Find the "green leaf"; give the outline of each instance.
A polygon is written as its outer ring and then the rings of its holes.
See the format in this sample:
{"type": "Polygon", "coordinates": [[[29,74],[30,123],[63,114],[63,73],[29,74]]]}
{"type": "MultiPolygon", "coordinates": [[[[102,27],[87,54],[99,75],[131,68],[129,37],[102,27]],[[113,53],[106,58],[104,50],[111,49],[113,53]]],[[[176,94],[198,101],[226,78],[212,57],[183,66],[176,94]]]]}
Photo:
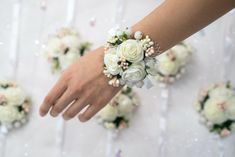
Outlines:
{"type": "Polygon", "coordinates": [[[80,51],[80,55],[83,56],[85,53],[85,51],[89,50],[92,44],[89,42],[83,42],[85,43],[81,43],[79,50],[80,51]]]}

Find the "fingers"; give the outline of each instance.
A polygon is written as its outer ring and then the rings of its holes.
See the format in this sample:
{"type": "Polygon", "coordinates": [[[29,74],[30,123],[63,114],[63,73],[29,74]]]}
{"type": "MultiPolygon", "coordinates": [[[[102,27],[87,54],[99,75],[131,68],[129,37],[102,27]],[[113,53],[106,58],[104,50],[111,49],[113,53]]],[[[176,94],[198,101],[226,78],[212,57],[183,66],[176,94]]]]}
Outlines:
{"type": "Polygon", "coordinates": [[[117,89],[115,90],[117,91],[111,92],[108,90],[101,90],[103,89],[99,90],[104,92],[97,92],[97,93],[92,96],[99,99],[94,99],[90,101],[90,106],[84,111],[86,112],[84,112],[78,116],[78,117],[81,122],[85,122],[89,120],[107,104],[108,104],[108,103],[115,95],[121,88],[117,89]]]}
{"type": "Polygon", "coordinates": [[[81,97],[81,98],[77,100],[64,112],[63,117],[65,120],[69,120],[73,118],[80,112],[81,112],[82,109],[86,107],[89,103],[88,104],[87,100],[90,100],[84,97],[81,97]]]}
{"type": "Polygon", "coordinates": [[[51,116],[55,117],[57,116],[68,106],[77,98],[77,95],[73,93],[71,89],[69,88],[67,88],[67,89],[64,93],[52,107],[51,111],[50,112],[51,116]]]}
{"type": "Polygon", "coordinates": [[[41,116],[45,116],[49,111],[49,110],[54,104],[57,100],[64,92],[67,88],[66,82],[61,79],[60,78],[57,82],[46,97],[45,98],[42,105],[41,104],[40,110],[40,114],[41,116]]]}
{"type": "Polygon", "coordinates": [[[101,101],[100,103],[92,104],[88,107],[86,111],[78,116],[80,121],[83,122],[85,122],[89,120],[100,110],[101,110],[104,105],[101,101]]]}

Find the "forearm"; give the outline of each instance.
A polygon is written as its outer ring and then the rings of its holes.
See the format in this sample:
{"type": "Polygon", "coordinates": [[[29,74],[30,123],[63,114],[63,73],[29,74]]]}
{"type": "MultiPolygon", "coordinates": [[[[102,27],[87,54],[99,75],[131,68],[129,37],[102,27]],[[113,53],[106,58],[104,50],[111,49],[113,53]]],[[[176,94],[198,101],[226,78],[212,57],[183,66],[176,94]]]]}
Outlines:
{"type": "Polygon", "coordinates": [[[142,20],[133,26],[133,31],[141,31],[151,36],[152,39],[160,44],[162,52],[170,48],[179,42],[183,40],[209,24],[235,7],[235,0],[167,0],[142,20]]]}

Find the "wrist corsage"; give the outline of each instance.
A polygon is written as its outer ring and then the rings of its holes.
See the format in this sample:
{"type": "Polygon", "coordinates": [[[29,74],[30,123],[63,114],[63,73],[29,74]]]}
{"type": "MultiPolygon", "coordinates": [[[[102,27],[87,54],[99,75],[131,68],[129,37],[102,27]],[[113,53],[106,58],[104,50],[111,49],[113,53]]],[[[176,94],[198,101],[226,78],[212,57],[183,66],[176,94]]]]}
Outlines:
{"type": "Polygon", "coordinates": [[[6,129],[5,131],[7,132],[12,129],[20,127],[22,124],[26,123],[29,113],[31,105],[29,98],[27,97],[20,87],[15,84],[11,82],[0,82],[0,127],[6,129]]]}
{"type": "Polygon", "coordinates": [[[144,36],[142,32],[138,31],[134,33],[134,38],[131,37],[132,33],[127,29],[124,31],[117,30],[113,36],[111,36],[107,42],[105,49],[104,62],[104,74],[110,79],[109,84],[115,87],[119,87],[121,85],[126,85],[130,87],[134,86],[134,85],[138,87],[142,87],[144,83],[144,79],[149,75],[156,75],[157,73],[156,68],[157,64],[156,59],[151,55],[160,53],[160,47],[158,44],[151,40],[149,36],[144,36]]]}
{"type": "Polygon", "coordinates": [[[71,28],[60,28],[57,33],[49,38],[45,48],[44,53],[51,65],[52,72],[58,72],[65,69],[66,68],[80,57],[84,55],[84,54],[90,47],[90,43],[88,42],[81,42],[81,40],[79,37],[78,33],[75,29],[71,28]]]}
{"type": "Polygon", "coordinates": [[[129,123],[129,120],[133,112],[139,104],[139,101],[136,95],[132,90],[132,89],[126,86],[121,90],[121,92],[116,95],[97,115],[98,120],[106,129],[117,130],[121,130],[128,127],[129,123]]]}
{"type": "Polygon", "coordinates": [[[204,89],[199,93],[199,97],[196,104],[196,109],[200,114],[201,116],[200,121],[204,124],[209,128],[211,132],[215,132],[221,135],[223,137],[232,134],[230,133],[235,131],[235,92],[234,90],[229,83],[221,83],[217,84],[214,84],[204,89]]]}
{"type": "Polygon", "coordinates": [[[193,51],[192,47],[190,45],[183,42],[173,47],[157,57],[158,64],[157,69],[157,75],[153,77],[152,78],[157,81],[163,83],[167,84],[172,83],[176,80],[180,78],[183,73],[185,72],[185,68],[186,64],[190,57],[193,51]]]}

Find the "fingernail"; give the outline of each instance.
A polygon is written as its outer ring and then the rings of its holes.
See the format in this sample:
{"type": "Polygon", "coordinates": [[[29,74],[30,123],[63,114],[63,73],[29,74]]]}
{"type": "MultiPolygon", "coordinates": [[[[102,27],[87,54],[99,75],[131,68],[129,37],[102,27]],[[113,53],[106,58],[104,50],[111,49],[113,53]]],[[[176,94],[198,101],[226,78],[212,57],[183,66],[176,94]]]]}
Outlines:
{"type": "Polygon", "coordinates": [[[79,115],[78,117],[79,121],[84,123],[85,122],[88,120],[84,119],[82,115],[79,115]]]}
{"type": "Polygon", "coordinates": [[[58,115],[58,113],[52,111],[51,114],[52,117],[57,117],[58,115]]]}
{"type": "Polygon", "coordinates": [[[43,112],[40,108],[39,113],[39,114],[42,118],[43,117],[46,115],[46,112],[43,112]]]}
{"type": "Polygon", "coordinates": [[[71,119],[70,118],[66,116],[63,116],[63,119],[67,121],[71,119]]]}
{"type": "Polygon", "coordinates": [[[43,117],[45,116],[45,113],[39,112],[40,116],[43,117]]]}

